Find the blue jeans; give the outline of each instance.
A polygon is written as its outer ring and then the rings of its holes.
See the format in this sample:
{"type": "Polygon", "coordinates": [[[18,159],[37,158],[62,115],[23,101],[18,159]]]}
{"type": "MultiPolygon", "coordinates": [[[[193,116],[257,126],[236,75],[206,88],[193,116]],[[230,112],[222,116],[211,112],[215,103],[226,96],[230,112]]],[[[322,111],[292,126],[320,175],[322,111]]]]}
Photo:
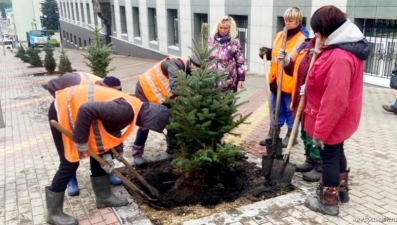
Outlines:
{"type": "MultiPolygon", "coordinates": [[[[288,130],[292,130],[294,120],[291,109],[290,110],[291,98],[291,94],[282,93],[281,96],[279,113],[278,126],[280,129],[286,122],[288,129],[288,130]]],[[[272,111],[273,116],[275,115],[276,101],[277,95],[273,93],[272,94],[271,98],[272,104],[272,111]]]]}

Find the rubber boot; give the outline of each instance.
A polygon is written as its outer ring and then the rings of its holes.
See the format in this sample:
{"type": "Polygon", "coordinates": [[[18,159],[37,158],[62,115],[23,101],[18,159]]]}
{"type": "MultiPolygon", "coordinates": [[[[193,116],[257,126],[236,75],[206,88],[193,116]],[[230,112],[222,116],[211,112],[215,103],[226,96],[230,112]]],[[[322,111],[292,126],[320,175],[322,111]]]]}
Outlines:
{"type": "MultiPolygon", "coordinates": [[[[285,148],[289,145],[288,144],[291,134],[291,130],[288,130],[288,131],[285,137],[282,141],[282,147],[285,148]]],[[[298,132],[297,131],[293,141],[293,145],[292,146],[296,145],[297,143],[298,145],[297,136],[298,132]]]]}
{"type": "Polygon", "coordinates": [[[322,176],[322,161],[320,160],[313,160],[314,164],[314,166],[312,170],[308,172],[305,173],[304,172],[302,177],[304,181],[311,182],[316,182],[320,181],[320,180],[322,176]]]}
{"type": "Polygon", "coordinates": [[[133,160],[135,165],[140,168],[144,168],[147,167],[147,163],[148,163],[146,159],[144,157],[143,159],[144,147],[145,147],[144,145],[140,146],[133,144],[132,147],[132,155],[134,159],[133,160]]]}
{"type": "Polygon", "coordinates": [[[110,184],[115,185],[121,185],[123,183],[122,180],[113,174],[109,174],[109,178],[110,184]]]}
{"type": "Polygon", "coordinates": [[[104,175],[106,176],[95,177],[91,177],[91,182],[96,198],[96,204],[97,208],[112,207],[116,207],[128,205],[128,203],[127,199],[123,199],[116,196],[111,192],[109,179],[109,175],[104,175]]]}
{"type": "Polygon", "coordinates": [[[67,187],[68,195],[70,196],[74,196],[79,195],[79,191],[77,179],[76,174],[76,172],[71,178],[68,183],[68,189],[67,187]]]}
{"type": "Polygon", "coordinates": [[[348,183],[348,174],[350,171],[351,170],[347,170],[346,173],[341,173],[340,176],[340,183],[339,196],[340,200],[342,203],[346,203],[350,201],[348,190],[349,192],[348,183]]]}
{"type": "Polygon", "coordinates": [[[305,154],[306,159],[304,163],[300,164],[297,165],[295,169],[296,172],[307,172],[311,171],[314,167],[313,159],[310,156],[309,150],[308,152],[306,149],[305,154]]]}
{"type": "MultiPolygon", "coordinates": [[[[270,127],[267,135],[265,139],[261,140],[259,143],[259,145],[264,146],[266,146],[267,140],[272,139],[273,137],[273,127],[270,127]]],[[[280,128],[276,131],[278,132],[277,134],[277,138],[279,138],[280,130],[281,132],[280,128]]]]}
{"type": "Polygon", "coordinates": [[[69,215],[64,213],[63,210],[64,192],[52,192],[49,187],[45,187],[45,194],[47,211],[46,218],[46,222],[50,224],[61,225],[76,225],[78,224],[78,220],[73,217],[69,215]]]}
{"type": "Polygon", "coordinates": [[[306,199],[305,204],[306,207],[316,212],[320,212],[320,213],[332,216],[337,216],[339,213],[338,198],[339,200],[339,187],[323,187],[321,184],[320,188],[319,193],[315,194],[318,196],[310,196],[306,199]]]}

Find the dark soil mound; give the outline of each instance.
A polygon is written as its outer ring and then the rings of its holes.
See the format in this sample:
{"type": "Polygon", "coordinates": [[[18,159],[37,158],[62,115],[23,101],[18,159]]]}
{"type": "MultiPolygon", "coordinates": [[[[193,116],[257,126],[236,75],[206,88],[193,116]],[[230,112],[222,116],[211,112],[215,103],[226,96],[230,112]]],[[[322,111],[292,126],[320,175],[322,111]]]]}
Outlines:
{"type": "MultiPolygon", "coordinates": [[[[252,163],[243,160],[236,163],[234,167],[224,173],[224,176],[220,177],[216,184],[206,184],[195,182],[185,182],[181,184],[178,183],[179,176],[173,172],[170,159],[165,160],[149,163],[148,167],[144,169],[136,169],[145,179],[148,183],[162,193],[163,201],[151,202],[149,205],[153,207],[166,208],[172,208],[182,206],[198,204],[205,206],[211,206],[216,205],[222,202],[228,202],[233,201],[242,196],[248,196],[252,202],[275,197],[295,189],[292,185],[272,186],[268,185],[264,185],[264,179],[259,168],[252,163]]],[[[149,194],[149,192],[124,168],[119,168],[120,172],[128,178],[142,190],[149,194]]],[[[131,195],[136,195],[135,193],[126,186],[131,195]]]]}

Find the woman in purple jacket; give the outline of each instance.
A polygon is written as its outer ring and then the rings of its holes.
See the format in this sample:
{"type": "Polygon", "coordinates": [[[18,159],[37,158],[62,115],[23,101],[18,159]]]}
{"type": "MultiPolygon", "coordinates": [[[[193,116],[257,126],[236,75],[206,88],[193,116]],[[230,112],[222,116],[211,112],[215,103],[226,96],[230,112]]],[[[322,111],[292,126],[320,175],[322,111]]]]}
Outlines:
{"type": "Polygon", "coordinates": [[[225,16],[223,17],[215,24],[213,32],[207,43],[209,49],[217,45],[219,45],[215,49],[209,56],[209,60],[213,60],[216,59],[216,62],[212,65],[212,69],[216,69],[218,71],[224,71],[226,78],[225,80],[226,84],[221,83],[217,85],[225,85],[224,88],[225,91],[232,91],[236,92],[238,88],[244,88],[245,74],[244,64],[245,60],[239,38],[237,36],[237,31],[236,24],[233,18],[225,16]]]}

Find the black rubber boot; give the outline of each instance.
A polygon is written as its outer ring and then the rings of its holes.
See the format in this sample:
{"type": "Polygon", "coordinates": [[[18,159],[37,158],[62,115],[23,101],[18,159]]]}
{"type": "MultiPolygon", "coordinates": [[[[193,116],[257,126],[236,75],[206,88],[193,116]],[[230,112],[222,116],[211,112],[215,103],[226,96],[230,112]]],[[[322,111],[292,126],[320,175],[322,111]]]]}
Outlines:
{"type": "MultiPolygon", "coordinates": [[[[289,145],[288,144],[291,134],[291,130],[288,130],[288,131],[285,137],[282,141],[282,147],[285,148],[289,145]]],[[[298,132],[297,131],[293,141],[293,145],[292,146],[296,145],[297,143],[298,145],[297,136],[298,132]]]]}
{"type": "MultiPolygon", "coordinates": [[[[259,142],[259,145],[264,146],[268,145],[267,144],[267,140],[272,140],[273,136],[273,127],[270,127],[267,135],[265,139],[264,139],[259,142]]],[[[277,138],[279,138],[280,130],[281,132],[280,128],[276,131],[278,132],[277,134],[277,138]]]]}
{"type": "Polygon", "coordinates": [[[313,160],[314,166],[312,170],[308,172],[304,173],[303,174],[302,179],[309,182],[317,182],[321,179],[322,175],[322,161],[320,160],[313,160]]]}
{"type": "Polygon", "coordinates": [[[304,163],[300,164],[297,165],[295,169],[296,172],[307,172],[311,171],[314,167],[313,159],[310,156],[310,155],[309,151],[305,151],[305,156],[306,158],[304,163]]]}
{"type": "Polygon", "coordinates": [[[320,188],[319,193],[315,196],[311,196],[306,199],[305,204],[306,207],[316,212],[320,212],[320,213],[332,216],[337,216],[339,213],[338,199],[339,191],[339,187],[326,187],[320,186],[320,188]]]}
{"type": "Polygon", "coordinates": [[[46,203],[47,209],[46,222],[50,224],[61,225],[76,225],[78,224],[78,220],[71,216],[63,212],[64,192],[54,192],[50,191],[50,187],[46,187],[45,189],[45,193],[46,203]]]}
{"type": "Polygon", "coordinates": [[[351,170],[347,170],[346,173],[341,173],[340,176],[340,183],[339,196],[340,200],[342,203],[346,203],[349,202],[350,198],[349,197],[348,178],[348,174],[350,171],[351,170]]]}
{"type": "Polygon", "coordinates": [[[128,203],[127,199],[123,199],[116,196],[111,192],[109,179],[109,175],[104,175],[106,176],[95,177],[91,177],[91,181],[92,185],[96,198],[96,202],[97,208],[112,207],[116,207],[128,205],[128,203]]]}

